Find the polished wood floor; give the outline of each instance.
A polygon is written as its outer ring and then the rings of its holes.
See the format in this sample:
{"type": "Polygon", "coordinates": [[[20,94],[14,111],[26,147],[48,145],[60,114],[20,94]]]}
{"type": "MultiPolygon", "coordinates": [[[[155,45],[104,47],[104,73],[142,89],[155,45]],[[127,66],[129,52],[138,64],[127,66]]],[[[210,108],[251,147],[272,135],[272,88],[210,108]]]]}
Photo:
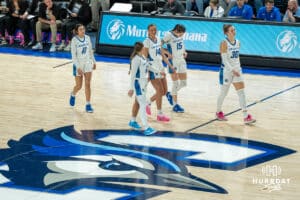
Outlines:
{"type": "MultiPolygon", "coordinates": [[[[152,105],[153,115],[149,120],[152,126],[158,130],[166,130],[183,132],[190,130],[194,133],[201,133],[224,136],[228,136],[264,142],[289,148],[297,151],[296,153],[238,171],[228,171],[197,167],[187,167],[192,174],[222,186],[227,190],[228,194],[219,194],[168,187],[171,192],[151,198],[154,200],[169,199],[183,200],[190,199],[203,199],[208,200],[223,199],[234,200],[241,199],[250,200],[254,199],[265,200],[273,199],[298,200],[300,196],[300,144],[300,87],[296,87],[262,102],[257,101],[299,84],[299,78],[282,77],[245,74],[246,92],[248,103],[259,102],[253,106],[249,108],[249,112],[258,120],[254,126],[247,126],[243,124],[241,111],[228,116],[229,122],[223,122],[213,121],[207,125],[199,126],[214,119],[216,99],[218,94],[218,72],[208,71],[188,70],[188,86],[180,92],[179,102],[187,111],[183,114],[173,113],[164,98],[163,110],[172,119],[170,123],[157,123],[155,117],[155,105],[152,105]],[[281,178],[290,178],[290,183],[282,186],[281,190],[269,192],[263,189],[258,185],[252,183],[252,178],[260,175],[262,168],[266,164],[280,166],[282,170],[281,178]]],[[[92,115],[85,112],[84,88],[78,95],[75,109],[70,108],[68,102],[70,93],[74,84],[72,73],[72,64],[67,64],[57,68],[53,67],[69,61],[61,59],[0,54],[0,83],[0,148],[7,148],[7,141],[11,139],[17,140],[28,133],[41,129],[49,130],[68,125],[74,125],[76,130],[91,129],[128,129],[132,100],[127,95],[129,83],[128,64],[97,62],[97,70],[93,71],[92,90],[92,103],[95,111],[92,115]]],[[[239,108],[238,97],[232,87],[224,103],[224,112],[228,113],[239,108]]],[[[149,95],[153,94],[153,89],[149,86],[149,95]]],[[[162,188],[158,186],[153,187],[162,188]]]]}

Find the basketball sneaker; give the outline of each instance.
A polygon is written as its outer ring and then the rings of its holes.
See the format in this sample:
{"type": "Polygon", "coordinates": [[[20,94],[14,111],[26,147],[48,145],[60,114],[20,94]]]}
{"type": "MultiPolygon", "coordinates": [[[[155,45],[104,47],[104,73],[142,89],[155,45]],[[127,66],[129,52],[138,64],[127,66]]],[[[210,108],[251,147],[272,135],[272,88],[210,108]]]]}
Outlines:
{"type": "Polygon", "coordinates": [[[147,115],[149,115],[150,117],[151,113],[151,105],[149,104],[147,105],[146,106],[146,111],[147,115]]]}
{"type": "Polygon", "coordinates": [[[244,123],[247,124],[252,124],[256,122],[256,121],[249,113],[248,115],[245,119],[244,117],[244,123]]]}
{"type": "Polygon", "coordinates": [[[165,122],[169,122],[170,120],[170,118],[163,114],[158,114],[157,117],[157,121],[165,122]]]}
{"type": "Polygon", "coordinates": [[[60,51],[64,50],[65,46],[65,43],[63,42],[58,46],[57,50],[60,51]]]}
{"type": "Polygon", "coordinates": [[[89,113],[93,113],[94,111],[91,105],[92,104],[86,104],[86,112],[89,113]]]}
{"type": "Polygon", "coordinates": [[[225,121],[229,120],[227,119],[222,111],[216,113],[216,118],[220,121],[225,121]]]}
{"type": "Polygon", "coordinates": [[[144,135],[149,136],[147,135],[151,135],[157,132],[156,130],[150,127],[149,127],[145,130],[144,131],[144,135]]]}
{"type": "Polygon", "coordinates": [[[171,106],[172,104],[173,106],[173,98],[170,92],[167,92],[166,95],[167,99],[171,106]]]}
{"type": "Polygon", "coordinates": [[[128,125],[135,130],[140,130],[141,128],[141,126],[135,121],[130,120],[129,124],[128,125]]]}
{"type": "Polygon", "coordinates": [[[74,106],[75,104],[75,96],[71,95],[70,96],[70,101],[69,99],[70,106],[74,106]]]}
{"type": "Polygon", "coordinates": [[[37,42],[39,43],[35,43],[37,44],[33,46],[32,49],[35,50],[42,50],[43,48],[43,46],[41,42],[37,42]]]}
{"type": "Polygon", "coordinates": [[[179,105],[177,104],[173,107],[173,111],[179,113],[184,113],[184,109],[179,105]]]}
{"type": "Polygon", "coordinates": [[[55,52],[56,50],[56,44],[52,43],[50,48],[49,51],[50,52],[55,52]]]}

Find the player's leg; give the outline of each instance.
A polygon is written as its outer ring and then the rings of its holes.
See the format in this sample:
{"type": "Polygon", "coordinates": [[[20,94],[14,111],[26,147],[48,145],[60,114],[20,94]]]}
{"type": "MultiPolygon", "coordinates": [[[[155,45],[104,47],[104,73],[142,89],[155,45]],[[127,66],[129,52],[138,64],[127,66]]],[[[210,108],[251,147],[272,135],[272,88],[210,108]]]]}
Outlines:
{"type": "Polygon", "coordinates": [[[132,128],[136,130],[140,130],[141,128],[141,127],[136,120],[137,115],[140,107],[138,102],[136,97],[132,106],[132,113],[131,120],[130,120],[128,125],[132,128]]]}
{"type": "MultiPolygon", "coordinates": [[[[82,87],[83,80],[83,76],[76,76],[76,73],[75,76],[75,85],[72,92],[71,93],[69,102],[71,106],[74,106],[75,104],[75,98],[77,93],[82,87]]],[[[76,72],[76,67],[74,67],[75,69],[76,72]]]]}
{"type": "Polygon", "coordinates": [[[217,101],[217,107],[216,116],[218,120],[222,121],[226,121],[227,119],[224,114],[222,110],[222,106],[225,98],[227,96],[228,92],[229,91],[233,76],[231,72],[223,70],[225,69],[221,67],[219,72],[219,76],[220,90],[219,95],[217,101]]]}
{"type": "Polygon", "coordinates": [[[239,99],[240,106],[242,110],[244,119],[244,123],[246,124],[250,124],[255,122],[256,121],[249,113],[248,115],[247,108],[246,97],[245,92],[244,90],[245,86],[243,81],[239,81],[241,82],[233,82],[233,84],[237,92],[239,99]]]}
{"type": "Polygon", "coordinates": [[[93,112],[93,109],[90,102],[91,98],[91,84],[92,72],[86,72],[85,74],[84,72],[85,84],[85,88],[86,104],[86,112],[91,113],[93,112]]]}

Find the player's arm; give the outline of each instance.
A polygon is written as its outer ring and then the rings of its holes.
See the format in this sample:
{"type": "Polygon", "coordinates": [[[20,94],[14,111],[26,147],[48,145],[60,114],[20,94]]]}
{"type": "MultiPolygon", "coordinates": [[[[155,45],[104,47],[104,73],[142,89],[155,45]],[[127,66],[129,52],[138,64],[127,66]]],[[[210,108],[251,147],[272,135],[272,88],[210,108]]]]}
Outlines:
{"type": "Polygon", "coordinates": [[[71,42],[71,55],[73,63],[75,66],[77,71],[79,72],[78,69],[82,71],[82,66],[80,66],[78,60],[77,56],[76,47],[75,40],[72,39],[71,42]]]}
{"type": "Polygon", "coordinates": [[[92,47],[91,39],[89,37],[89,43],[88,41],[89,49],[89,55],[93,62],[93,69],[96,69],[96,61],[94,55],[94,53],[92,47]]]}
{"type": "Polygon", "coordinates": [[[133,95],[134,83],[136,78],[136,74],[138,69],[141,62],[138,58],[137,60],[137,57],[134,57],[131,61],[130,70],[130,84],[129,88],[128,95],[131,96],[133,95]]]}
{"type": "Polygon", "coordinates": [[[220,52],[223,64],[227,67],[229,67],[227,68],[231,70],[233,69],[229,62],[227,55],[227,51],[228,49],[226,41],[222,41],[220,45],[220,52]]]}

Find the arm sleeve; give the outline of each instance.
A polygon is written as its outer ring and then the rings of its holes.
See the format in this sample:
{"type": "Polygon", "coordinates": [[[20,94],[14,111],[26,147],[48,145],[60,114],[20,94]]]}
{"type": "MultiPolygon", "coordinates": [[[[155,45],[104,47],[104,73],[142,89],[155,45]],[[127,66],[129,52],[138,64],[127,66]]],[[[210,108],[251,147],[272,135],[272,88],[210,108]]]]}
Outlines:
{"type": "Polygon", "coordinates": [[[133,90],[134,88],[135,76],[137,72],[138,68],[140,64],[140,60],[138,59],[136,58],[138,57],[134,57],[131,61],[131,65],[130,78],[130,90],[133,90]]]}
{"type": "Polygon", "coordinates": [[[230,64],[228,60],[227,54],[225,53],[221,53],[222,63],[229,69],[230,69],[231,72],[233,69],[233,68],[230,64]]]}
{"type": "Polygon", "coordinates": [[[74,64],[76,68],[80,68],[77,56],[76,47],[76,45],[74,39],[72,39],[71,42],[71,53],[73,64],[74,64]]]}

